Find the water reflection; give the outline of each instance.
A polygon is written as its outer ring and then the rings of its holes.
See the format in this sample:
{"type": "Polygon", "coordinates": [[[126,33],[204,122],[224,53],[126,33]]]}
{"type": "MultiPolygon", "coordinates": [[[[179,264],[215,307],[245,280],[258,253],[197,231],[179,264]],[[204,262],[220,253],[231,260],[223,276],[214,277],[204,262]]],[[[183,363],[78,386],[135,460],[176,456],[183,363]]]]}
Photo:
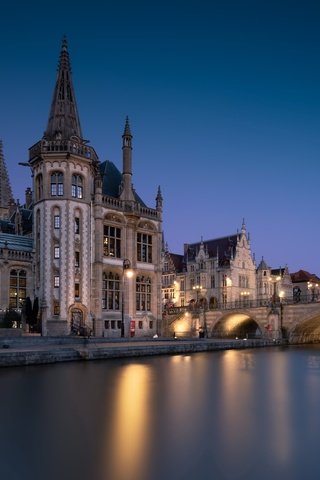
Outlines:
{"type": "Polygon", "coordinates": [[[58,478],[104,480],[252,480],[301,480],[317,480],[320,476],[318,453],[320,425],[319,403],[320,393],[320,349],[316,347],[283,350],[279,348],[205,353],[112,361],[0,370],[1,407],[0,412],[1,433],[0,444],[1,478],[8,480],[54,480],[58,478]]]}
{"type": "Polygon", "coordinates": [[[119,377],[115,388],[114,399],[111,411],[106,412],[105,418],[106,422],[106,436],[107,438],[105,456],[105,466],[106,478],[113,478],[119,480],[127,480],[131,478],[147,478],[149,452],[148,449],[148,443],[150,423],[150,411],[151,407],[150,396],[150,367],[146,365],[138,364],[124,366],[119,377]]]}

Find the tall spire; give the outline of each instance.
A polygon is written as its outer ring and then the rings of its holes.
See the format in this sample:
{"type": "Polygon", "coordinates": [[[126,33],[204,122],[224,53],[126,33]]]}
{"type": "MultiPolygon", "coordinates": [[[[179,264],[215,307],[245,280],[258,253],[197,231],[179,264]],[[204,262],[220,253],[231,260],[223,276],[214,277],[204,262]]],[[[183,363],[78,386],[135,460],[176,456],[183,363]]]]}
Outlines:
{"type": "Polygon", "coordinates": [[[63,36],[62,45],[60,54],[56,84],[54,90],[50,113],[46,131],[45,132],[44,137],[49,140],[57,140],[61,139],[68,140],[72,136],[76,136],[82,139],[82,134],[76,102],[72,80],[71,69],[66,36],[63,36]]]}
{"type": "Polygon", "coordinates": [[[128,200],[132,201],[135,200],[132,189],[132,136],[130,128],[128,116],[127,115],[125,122],[124,132],[122,136],[123,141],[122,142],[123,161],[122,184],[123,188],[122,189],[121,198],[124,200],[128,200]]]}
{"type": "Polygon", "coordinates": [[[13,199],[12,191],[8,174],[4,157],[3,152],[3,144],[1,139],[0,142],[0,218],[4,218],[8,215],[9,209],[9,201],[13,199]]]}

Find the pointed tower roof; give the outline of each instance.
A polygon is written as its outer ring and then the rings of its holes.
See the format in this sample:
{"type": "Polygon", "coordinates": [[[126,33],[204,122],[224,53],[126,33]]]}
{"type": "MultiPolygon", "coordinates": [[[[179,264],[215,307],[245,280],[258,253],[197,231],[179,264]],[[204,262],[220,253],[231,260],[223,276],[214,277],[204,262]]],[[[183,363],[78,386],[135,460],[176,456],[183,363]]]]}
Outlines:
{"type": "Polygon", "coordinates": [[[3,144],[1,139],[0,141],[0,217],[4,215],[8,210],[9,203],[13,196],[6,165],[3,153],[3,144]]]}
{"type": "Polygon", "coordinates": [[[64,36],[60,54],[57,77],[46,131],[45,132],[44,137],[49,140],[68,139],[72,136],[76,136],[82,139],[82,134],[73,85],[72,80],[71,69],[66,36],[64,36]]]}
{"type": "Polygon", "coordinates": [[[129,119],[127,115],[126,117],[124,131],[123,136],[132,136],[130,128],[129,119]]]}
{"type": "Polygon", "coordinates": [[[260,262],[258,268],[257,266],[257,270],[268,270],[269,268],[266,263],[263,256],[262,257],[262,258],[260,262]]]}

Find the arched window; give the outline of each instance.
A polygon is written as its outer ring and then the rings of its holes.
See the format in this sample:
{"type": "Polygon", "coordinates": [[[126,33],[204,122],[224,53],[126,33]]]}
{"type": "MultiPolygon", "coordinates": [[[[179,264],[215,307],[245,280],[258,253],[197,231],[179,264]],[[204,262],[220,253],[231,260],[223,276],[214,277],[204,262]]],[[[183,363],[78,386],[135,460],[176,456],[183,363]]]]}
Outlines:
{"type": "Polygon", "coordinates": [[[55,172],[51,174],[51,196],[63,196],[63,173],[59,172],[55,172]]]}
{"type": "Polygon", "coordinates": [[[142,276],[138,276],[136,279],[136,310],[139,311],[151,311],[151,279],[148,277],[142,276]]]}
{"type": "Polygon", "coordinates": [[[26,270],[10,270],[10,278],[9,301],[9,308],[16,309],[21,309],[26,298],[26,270]]]}
{"type": "Polygon", "coordinates": [[[39,200],[42,198],[43,194],[43,179],[42,174],[38,174],[36,178],[36,199],[39,200]]]}
{"type": "Polygon", "coordinates": [[[102,308],[108,310],[120,310],[120,280],[119,275],[112,272],[105,272],[103,275],[103,281],[102,304],[102,308]]]}
{"type": "Polygon", "coordinates": [[[83,197],[83,186],[82,177],[79,175],[72,175],[72,180],[71,193],[73,198],[77,198],[82,199],[83,197]]]}

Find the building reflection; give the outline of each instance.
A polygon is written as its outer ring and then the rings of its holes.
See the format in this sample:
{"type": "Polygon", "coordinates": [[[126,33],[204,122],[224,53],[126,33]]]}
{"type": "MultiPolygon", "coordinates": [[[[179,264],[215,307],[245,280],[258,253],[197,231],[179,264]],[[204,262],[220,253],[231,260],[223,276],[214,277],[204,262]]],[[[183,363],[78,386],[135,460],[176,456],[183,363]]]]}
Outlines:
{"type": "Polygon", "coordinates": [[[148,462],[148,440],[150,436],[150,410],[151,406],[150,395],[150,378],[151,374],[149,366],[141,364],[133,364],[124,366],[115,386],[114,397],[114,401],[110,411],[106,418],[107,423],[106,430],[108,438],[112,438],[112,443],[106,443],[105,458],[105,478],[115,478],[118,480],[126,480],[136,478],[142,479],[147,478],[148,462]]]}

